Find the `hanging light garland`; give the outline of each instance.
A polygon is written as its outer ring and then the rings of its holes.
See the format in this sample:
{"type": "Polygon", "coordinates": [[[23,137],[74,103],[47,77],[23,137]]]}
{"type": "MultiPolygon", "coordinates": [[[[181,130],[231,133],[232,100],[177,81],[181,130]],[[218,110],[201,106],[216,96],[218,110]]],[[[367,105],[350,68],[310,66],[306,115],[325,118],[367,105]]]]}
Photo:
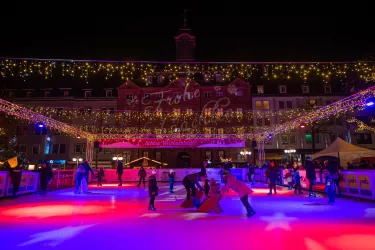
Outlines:
{"type": "Polygon", "coordinates": [[[227,81],[234,78],[239,77],[249,81],[256,75],[265,80],[278,79],[297,79],[306,81],[313,78],[320,79],[324,82],[328,82],[333,77],[346,78],[349,74],[354,72],[362,79],[366,81],[374,81],[375,77],[375,62],[370,61],[356,62],[162,62],[140,61],[89,61],[79,60],[51,59],[34,59],[2,58],[0,61],[0,77],[20,77],[26,79],[31,76],[37,75],[47,79],[58,76],[68,76],[81,78],[87,80],[96,75],[102,74],[107,79],[116,77],[122,80],[140,79],[147,84],[149,77],[167,76],[171,80],[177,79],[179,75],[184,74],[189,78],[193,78],[196,73],[204,74],[205,80],[214,80],[219,73],[223,81],[227,81]]]}
{"type": "Polygon", "coordinates": [[[341,114],[348,111],[352,111],[359,106],[360,109],[366,106],[366,100],[367,100],[375,96],[375,86],[373,86],[341,100],[316,110],[314,110],[307,114],[297,118],[291,121],[278,125],[275,128],[263,131],[256,134],[254,136],[259,138],[260,137],[266,138],[270,135],[274,135],[285,132],[290,131],[297,128],[302,124],[311,124],[312,122],[326,118],[332,115],[336,115],[341,114]]]}
{"type": "Polygon", "coordinates": [[[355,131],[358,132],[369,131],[373,133],[375,133],[375,128],[370,126],[359,120],[358,120],[354,117],[351,118],[346,121],[349,123],[356,123],[357,125],[357,127],[355,131]]]}

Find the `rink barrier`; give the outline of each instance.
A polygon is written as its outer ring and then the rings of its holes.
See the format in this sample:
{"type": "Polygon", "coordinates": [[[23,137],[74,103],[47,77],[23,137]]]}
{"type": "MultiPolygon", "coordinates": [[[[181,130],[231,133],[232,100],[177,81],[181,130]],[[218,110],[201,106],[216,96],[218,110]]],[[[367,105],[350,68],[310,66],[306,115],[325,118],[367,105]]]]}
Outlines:
{"type": "MultiPolygon", "coordinates": [[[[371,170],[352,170],[341,172],[342,178],[340,181],[340,188],[344,196],[360,198],[364,199],[375,200],[375,171],[371,170]]],[[[75,174],[75,170],[53,170],[52,179],[48,185],[48,190],[69,187],[73,187],[75,183],[74,178],[75,174]]],[[[18,195],[32,193],[40,190],[39,177],[39,172],[27,171],[22,171],[22,178],[18,195]]],[[[12,196],[13,187],[9,176],[9,172],[5,171],[0,171],[0,197],[12,196]]],[[[125,169],[121,179],[124,181],[135,182],[139,180],[138,173],[139,169],[125,169]]],[[[186,175],[198,172],[201,169],[175,169],[175,182],[181,182],[186,175]]],[[[316,170],[316,182],[314,191],[324,191],[325,176],[327,175],[327,170],[323,171],[321,180],[319,170],[316,170]]],[[[230,173],[236,176],[237,180],[248,181],[248,169],[244,168],[239,168],[235,169],[230,169],[230,173]]],[[[116,169],[106,169],[103,182],[117,182],[118,180],[116,173],[116,169]]],[[[156,174],[157,181],[162,182],[170,181],[168,175],[171,169],[157,169],[156,174]]],[[[265,182],[265,169],[256,168],[253,179],[257,182],[265,182]]],[[[207,170],[208,179],[212,178],[219,182],[221,178],[219,174],[220,169],[216,168],[207,170]]],[[[306,176],[306,170],[302,169],[299,172],[301,176],[301,187],[308,190],[309,182],[306,176]]],[[[280,185],[288,186],[284,177],[284,169],[280,169],[280,185]]],[[[95,176],[89,176],[89,182],[93,183],[97,181],[96,176],[98,170],[94,169],[95,176]]],[[[152,169],[146,169],[146,182],[151,174],[152,169]]]]}
{"type": "MultiPolygon", "coordinates": [[[[341,177],[339,185],[343,196],[353,197],[358,198],[371,200],[375,200],[375,170],[345,170],[340,172],[341,177]]],[[[328,174],[328,170],[324,170],[321,176],[319,170],[316,170],[316,182],[315,180],[313,191],[324,192],[325,179],[328,174]]],[[[301,185],[302,189],[309,189],[309,181],[306,177],[306,170],[302,169],[297,171],[299,171],[301,178],[301,185]]],[[[282,178],[285,175],[284,170],[280,170],[281,174],[281,184],[287,187],[286,179],[282,178]]]]}

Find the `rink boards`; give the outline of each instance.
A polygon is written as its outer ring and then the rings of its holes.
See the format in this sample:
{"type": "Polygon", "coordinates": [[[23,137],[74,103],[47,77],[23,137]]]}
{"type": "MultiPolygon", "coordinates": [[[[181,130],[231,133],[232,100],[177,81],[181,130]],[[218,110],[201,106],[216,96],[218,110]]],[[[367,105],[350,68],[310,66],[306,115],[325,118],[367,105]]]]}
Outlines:
{"type": "MultiPolygon", "coordinates": [[[[375,171],[371,170],[353,170],[349,171],[341,171],[342,177],[340,183],[340,187],[343,195],[353,197],[375,200],[375,171]]],[[[72,187],[74,183],[75,170],[54,170],[52,179],[48,185],[48,190],[66,187],[72,187]]],[[[18,194],[24,194],[36,192],[40,188],[39,179],[39,172],[23,171],[20,188],[18,194]]],[[[9,176],[9,172],[4,172],[0,171],[0,197],[11,196],[13,189],[9,176]]],[[[139,169],[124,169],[122,180],[132,182],[139,180],[138,173],[139,169]]],[[[174,169],[175,173],[175,182],[181,182],[185,176],[189,174],[195,173],[200,171],[200,169],[174,169]]],[[[235,175],[238,180],[247,181],[248,168],[230,169],[231,174],[235,175]]],[[[116,174],[116,169],[106,169],[103,182],[117,182],[118,178],[116,174]]],[[[157,181],[169,181],[168,175],[171,169],[157,169],[156,174],[157,181]]],[[[266,169],[255,169],[254,180],[258,182],[265,182],[266,178],[264,176],[266,169]]],[[[209,179],[213,178],[217,181],[220,181],[219,169],[207,169],[207,174],[209,179]]],[[[301,187],[307,189],[310,183],[306,177],[306,170],[299,170],[301,177],[301,187]]],[[[316,173],[316,182],[323,183],[327,171],[323,172],[321,181],[319,170],[316,173]]],[[[287,184],[284,178],[284,170],[280,170],[281,182],[282,186],[287,184]]],[[[147,174],[146,181],[151,174],[152,169],[146,169],[147,174]]],[[[97,182],[96,177],[90,175],[90,182],[97,182]]],[[[94,171],[96,175],[97,170],[94,171]]]]}

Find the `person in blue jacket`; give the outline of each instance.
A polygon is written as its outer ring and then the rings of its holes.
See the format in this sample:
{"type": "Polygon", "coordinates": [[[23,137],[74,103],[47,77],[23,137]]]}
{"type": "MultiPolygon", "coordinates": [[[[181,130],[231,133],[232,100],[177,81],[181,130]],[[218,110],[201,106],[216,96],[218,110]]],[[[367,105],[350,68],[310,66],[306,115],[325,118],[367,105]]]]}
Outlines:
{"type": "Polygon", "coordinates": [[[171,169],[169,175],[168,173],[169,178],[169,182],[170,186],[169,189],[170,193],[173,193],[173,190],[175,178],[175,173],[173,169],[171,169]]]}

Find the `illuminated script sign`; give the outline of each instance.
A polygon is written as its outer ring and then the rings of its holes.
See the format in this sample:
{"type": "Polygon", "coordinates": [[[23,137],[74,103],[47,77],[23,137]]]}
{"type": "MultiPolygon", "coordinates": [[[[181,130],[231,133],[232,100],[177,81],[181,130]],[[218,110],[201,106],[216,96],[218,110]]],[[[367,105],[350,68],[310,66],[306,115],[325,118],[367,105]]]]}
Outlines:
{"type": "Polygon", "coordinates": [[[171,138],[139,138],[137,139],[108,139],[100,141],[100,147],[103,148],[220,148],[241,147],[245,147],[245,141],[241,139],[233,138],[229,139],[227,138],[223,139],[221,138],[207,139],[203,138],[197,139],[187,138],[189,139],[171,138]]]}

